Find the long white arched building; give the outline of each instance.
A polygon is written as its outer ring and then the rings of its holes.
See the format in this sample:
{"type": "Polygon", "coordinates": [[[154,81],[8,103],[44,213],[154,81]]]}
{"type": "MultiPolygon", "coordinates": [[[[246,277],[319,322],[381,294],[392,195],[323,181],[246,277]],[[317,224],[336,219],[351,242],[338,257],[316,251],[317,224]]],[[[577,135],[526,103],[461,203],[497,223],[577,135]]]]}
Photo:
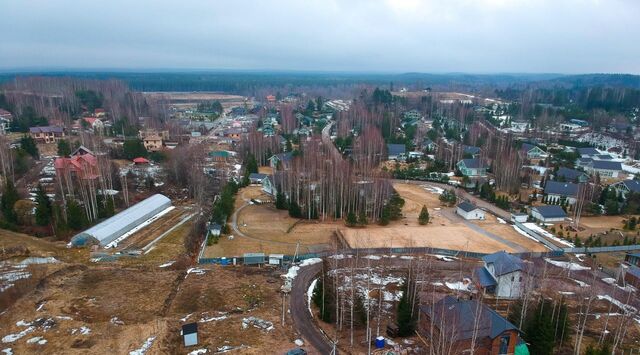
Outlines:
{"type": "Polygon", "coordinates": [[[82,246],[94,244],[98,244],[104,247],[131,231],[136,227],[153,217],[166,210],[172,206],[170,199],[162,194],[156,194],[142,201],[90,228],[74,236],[71,240],[72,246],[82,246]]]}

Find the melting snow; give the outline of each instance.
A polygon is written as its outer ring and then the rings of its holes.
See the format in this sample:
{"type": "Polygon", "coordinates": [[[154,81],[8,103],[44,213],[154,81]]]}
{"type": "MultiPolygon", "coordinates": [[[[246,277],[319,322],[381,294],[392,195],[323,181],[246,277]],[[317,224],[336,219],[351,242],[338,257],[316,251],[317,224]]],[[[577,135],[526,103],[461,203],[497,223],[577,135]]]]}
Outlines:
{"type": "Polygon", "coordinates": [[[534,223],[528,222],[530,223],[523,223],[523,225],[532,230],[543,235],[544,236],[557,242],[570,247],[575,247],[575,245],[574,244],[562,239],[555,236],[544,229],[540,227],[534,223]]]}
{"type": "Polygon", "coordinates": [[[10,343],[20,339],[21,338],[32,332],[36,329],[34,326],[29,326],[29,327],[18,333],[12,334],[7,335],[2,338],[2,342],[5,343],[10,343]]]}
{"type": "Polygon", "coordinates": [[[182,322],[185,322],[192,314],[193,316],[193,313],[191,313],[189,314],[179,320],[182,322]]]}
{"type": "Polygon", "coordinates": [[[470,291],[470,288],[471,284],[470,280],[465,278],[463,281],[453,282],[454,283],[446,282],[445,281],[445,285],[450,289],[455,290],[466,291],[470,291]]]}
{"type": "Polygon", "coordinates": [[[497,221],[501,224],[506,224],[506,221],[503,219],[499,217],[497,217],[497,221]]]}
{"type": "Polygon", "coordinates": [[[215,317],[203,317],[198,321],[202,323],[214,321],[220,321],[228,318],[229,317],[225,314],[227,313],[218,313],[222,315],[215,317]]]}
{"type": "Polygon", "coordinates": [[[32,344],[36,343],[39,345],[43,345],[47,343],[47,340],[43,338],[38,336],[39,337],[34,337],[27,340],[26,343],[28,344],[32,344]]]}
{"type": "Polygon", "coordinates": [[[294,341],[295,345],[298,346],[299,346],[299,347],[304,345],[304,343],[302,339],[297,339],[295,340],[294,341]]]}
{"type": "Polygon", "coordinates": [[[630,313],[637,312],[636,308],[630,305],[626,305],[619,301],[609,295],[599,295],[596,297],[600,300],[604,299],[607,300],[618,307],[626,312],[630,313]]]}
{"type": "Polygon", "coordinates": [[[312,318],[313,318],[313,313],[311,309],[311,307],[313,292],[316,286],[318,279],[319,278],[315,278],[311,283],[307,291],[308,308],[312,318]]]}
{"type": "Polygon", "coordinates": [[[165,268],[174,264],[176,262],[174,261],[170,261],[161,265],[158,266],[161,268],[165,268]]]}
{"type": "Polygon", "coordinates": [[[129,355],[144,355],[149,349],[152,345],[154,341],[156,338],[155,336],[151,336],[145,341],[139,349],[129,352],[129,355]]]}
{"type": "Polygon", "coordinates": [[[304,260],[300,263],[300,267],[308,266],[322,262],[322,259],[318,258],[310,258],[304,260]]]}
{"type": "Polygon", "coordinates": [[[377,255],[368,255],[363,257],[366,259],[375,260],[381,260],[382,257],[377,255]]]}
{"type": "Polygon", "coordinates": [[[546,258],[544,258],[545,261],[555,266],[559,267],[573,271],[588,270],[591,268],[583,266],[579,264],[571,262],[566,262],[554,260],[546,258]]]}
{"type": "Polygon", "coordinates": [[[188,353],[188,355],[194,355],[205,354],[209,351],[206,348],[204,349],[200,349],[194,350],[188,353]]]}
{"type": "Polygon", "coordinates": [[[2,349],[2,353],[4,353],[6,355],[13,355],[13,352],[11,348],[4,348],[6,349],[2,349]]]}
{"type": "Polygon", "coordinates": [[[408,256],[402,255],[404,256],[400,256],[400,259],[407,260],[411,260],[415,258],[412,256],[408,256]]]}
{"type": "Polygon", "coordinates": [[[456,257],[446,256],[437,254],[433,255],[433,256],[439,260],[449,262],[457,260],[457,258],[456,257]]]}
{"type": "Polygon", "coordinates": [[[581,287],[588,287],[591,285],[589,285],[585,282],[579,280],[573,279],[571,279],[575,282],[581,287]]]}

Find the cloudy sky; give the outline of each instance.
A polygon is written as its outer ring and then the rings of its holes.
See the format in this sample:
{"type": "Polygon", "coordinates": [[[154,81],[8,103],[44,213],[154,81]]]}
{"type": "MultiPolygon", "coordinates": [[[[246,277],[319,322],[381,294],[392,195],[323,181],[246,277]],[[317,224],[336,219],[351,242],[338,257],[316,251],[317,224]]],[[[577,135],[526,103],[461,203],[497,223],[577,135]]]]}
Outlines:
{"type": "Polygon", "coordinates": [[[422,72],[525,73],[578,73],[609,72],[640,73],[640,0],[270,0],[110,0],[106,1],[54,0],[0,0],[0,69],[40,68],[55,69],[247,69],[398,72],[418,71],[422,72]]]}

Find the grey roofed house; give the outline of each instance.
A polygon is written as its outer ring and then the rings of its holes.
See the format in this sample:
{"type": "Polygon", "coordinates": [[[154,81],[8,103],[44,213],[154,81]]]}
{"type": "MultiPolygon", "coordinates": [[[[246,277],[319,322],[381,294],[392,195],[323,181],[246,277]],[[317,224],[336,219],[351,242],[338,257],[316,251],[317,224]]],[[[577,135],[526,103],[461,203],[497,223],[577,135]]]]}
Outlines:
{"type": "Polygon", "coordinates": [[[631,192],[640,193],[640,181],[638,180],[625,180],[620,183],[623,185],[631,192]]]}
{"type": "Polygon", "coordinates": [[[267,178],[267,174],[257,173],[251,173],[249,176],[250,181],[252,181],[261,182],[266,176],[267,178]]]}
{"type": "Polygon", "coordinates": [[[547,181],[545,185],[544,192],[546,194],[550,194],[564,196],[571,196],[573,197],[577,195],[578,185],[570,182],[547,181]]]}
{"type": "Polygon", "coordinates": [[[57,126],[40,126],[38,127],[29,127],[30,133],[63,133],[64,130],[63,127],[57,126]]]}
{"type": "Polygon", "coordinates": [[[462,159],[463,162],[466,168],[474,169],[483,168],[485,167],[484,162],[482,159],[462,159]]]}
{"type": "Polygon", "coordinates": [[[456,206],[466,212],[469,212],[474,210],[478,208],[478,207],[470,203],[465,201],[456,206]]]}
{"type": "Polygon", "coordinates": [[[533,207],[533,210],[536,210],[542,217],[547,219],[554,218],[563,218],[567,216],[565,211],[559,206],[555,205],[546,205],[544,206],[539,206],[533,207]]]}
{"type": "Polygon", "coordinates": [[[577,152],[582,156],[592,156],[600,154],[600,152],[594,148],[590,147],[586,147],[584,148],[577,148],[577,152]]]}
{"type": "Polygon", "coordinates": [[[511,273],[515,271],[523,270],[523,263],[521,259],[517,257],[507,253],[505,251],[501,251],[493,254],[487,255],[481,259],[488,265],[493,263],[494,269],[494,275],[499,276],[511,273]]]}
{"type": "Polygon", "coordinates": [[[611,155],[607,154],[601,154],[594,157],[600,160],[611,160],[614,158],[611,155]]]}
{"type": "Polygon", "coordinates": [[[586,165],[590,164],[593,160],[594,159],[588,158],[578,158],[576,161],[577,165],[586,165]]]}
{"type": "Polygon", "coordinates": [[[609,161],[603,160],[594,160],[593,163],[593,168],[595,169],[608,170],[621,171],[622,167],[620,162],[609,161]]]}
{"type": "Polygon", "coordinates": [[[157,214],[171,206],[171,200],[165,196],[160,194],[156,194],[142,201],[82,232],[75,235],[71,240],[71,244],[75,246],[81,246],[98,243],[102,246],[105,246],[157,214]]]}
{"type": "Polygon", "coordinates": [[[493,339],[500,335],[506,331],[513,330],[520,332],[518,328],[496,312],[482,303],[478,304],[478,300],[461,300],[451,296],[446,296],[432,306],[421,306],[420,310],[430,318],[432,324],[436,326],[442,325],[448,329],[439,329],[440,332],[450,333],[455,336],[456,341],[471,339],[476,331],[476,337],[481,338],[488,337],[493,339]],[[480,310],[480,318],[475,316],[480,310]]]}
{"type": "Polygon", "coordinates": [[[572,169],[564,167],[560,167],[556,173],[555,175],[557,179],[558,178],[561,177],[568,181],[573,182],[582,178],[588,178],[588,176],[585,172],[574,169],[572,169]]]}
{"type": "Polygon", "coordinates": [[[387,149],[389,158],[390,157],[396,157],[401,154],[405,154],[406,148],[404,144],[387,144],[387,149]]]}
{"type": "Polygon", "coordinates": [[[463,154],[469,154],[473,156],[480,154],[481,148],[473,146],[463,145],[463,154]]]}

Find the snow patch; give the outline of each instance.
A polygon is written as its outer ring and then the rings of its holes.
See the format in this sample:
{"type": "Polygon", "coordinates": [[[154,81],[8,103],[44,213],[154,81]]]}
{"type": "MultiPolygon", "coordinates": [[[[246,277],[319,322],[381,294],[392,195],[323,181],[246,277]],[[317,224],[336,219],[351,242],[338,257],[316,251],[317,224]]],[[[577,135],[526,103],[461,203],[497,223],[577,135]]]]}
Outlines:
{"type": "Polygon", "coordinates": [[[321,258],[310,258],[302,261],[299,266],[302,267],[311,265],[323,262],[321,258]]]}
{"type": "Polygon", "coordinates": [[[471,282],[472,281],[466,278],[462,280],[464,281],[452,282],[445,282],[445,284],[449,289],[453,290],[466,291],[470,291],[471,282]]]}
{"type": "Polygon", "coordinates": [[[295,345],[300,347],[304,345],[304,343],[302,339],[296,339],[294,342],[295,345]]]}
{"type": "Polygon", "coordinates": [[[2,349],[1,352],[6,355],[13,355],[13,352],[11,348],[4,348],[6,349],[2,349]]]}
{"type": "Polygon", "coordinates": [[[366,259],[375,260],[381,260],[382,257],[377,255],[368,255],[363,257],[366,259]]]}
{"type": "Polygon", "coordinates": [[[545,261],[553,265],[564,269],[568,269],[572,271],[590,270],[590,268],[588,267],[583,266],[579,264],[571,262],[566,262],[554,260],[548,258],[544,258],[545,261]]]}
{"type": "Polygon", "coordinates": [[[152,345],[154,341],[156,338],[156,336],[152,336],[146,339],[146,340],[139,349],[132,351],[129,352],[129,355],[144,355],[149,349],[152,345]]]}
{"type": "Polygon", "coordinates": [[[557,237],[534,223],[529,222],[527,223],[523,223],[524,226],[536,232],[541,234],[547,238],[548,238],[566,246],[574,248],[575,246],[574,244],[562,239],[557,237]]]}
{"type": "Polygon", "coordinates": [[[437,254],[431,255],[439,260],[447,262],[451,262],[457,260],[457,258],[456,257],[441,255],[437,254]]]}
{"type": "Polygon", "coordinates": [[[26,343],[29,344],[33,344],[37,343],[39,345],[45,345],[47,342],[47,340],[39,336],[38,337],[34,337],[27,340],[26,343]]]}
{"type": "Polygon", "coordinates": [[[174,264],[176,262],[174,261],[169,261],[169,262],[159,265],[160,268],[165,268],[174,264]]]}
{"type": "Polygon", "coordinates": [[[216,317],[204,317],[199,320],[199,322],[203,323],[210,322],[214,321],[215,322],[223,320],[228,318],[229,317],[225,314],[227,313],[219,313],[222,314],[216,317]]]}
{"type": "Polygon", "coordinates": [[[606,300],[613,304],[617,306],[622,310],[623,310],[627,313],[633,313],[638,312],[636,308],[630,305],[626,305],[614,298],[609,295],[599,295],[596,297],[600,300],[606,300]]]}
{"type": "Polygon", "coordinates": [[[205,348],[201,349],[194,350],[188,353],[188,355],[194,355],[205,354],[209,351],[205,348]]]}
{"type": "Polygon", "coordinates": [[[311,307],[313,292],[315,289],[316,285],[318,281],[318,277],[311,282],[311,283],[307,291],[307,293],[308,309],[312,318],[313,318],[313,313],[311,309],[311,307]]]}
{"type": "Polygon", "coordinates": [[[25,329],[18,333],[12,334],[7,335],[2,338],[2,342],[5,343],[11,343],[22,338],[23,337],[32,332],[36,329],[34,326],[29,326],[29,327],[25,329]]]}
{"type": "Polygon", "coordinates": [[[503,219],[499,217],[497,217],[497,221],[501,224],[506,224],[506,221],[503,219]]]}

